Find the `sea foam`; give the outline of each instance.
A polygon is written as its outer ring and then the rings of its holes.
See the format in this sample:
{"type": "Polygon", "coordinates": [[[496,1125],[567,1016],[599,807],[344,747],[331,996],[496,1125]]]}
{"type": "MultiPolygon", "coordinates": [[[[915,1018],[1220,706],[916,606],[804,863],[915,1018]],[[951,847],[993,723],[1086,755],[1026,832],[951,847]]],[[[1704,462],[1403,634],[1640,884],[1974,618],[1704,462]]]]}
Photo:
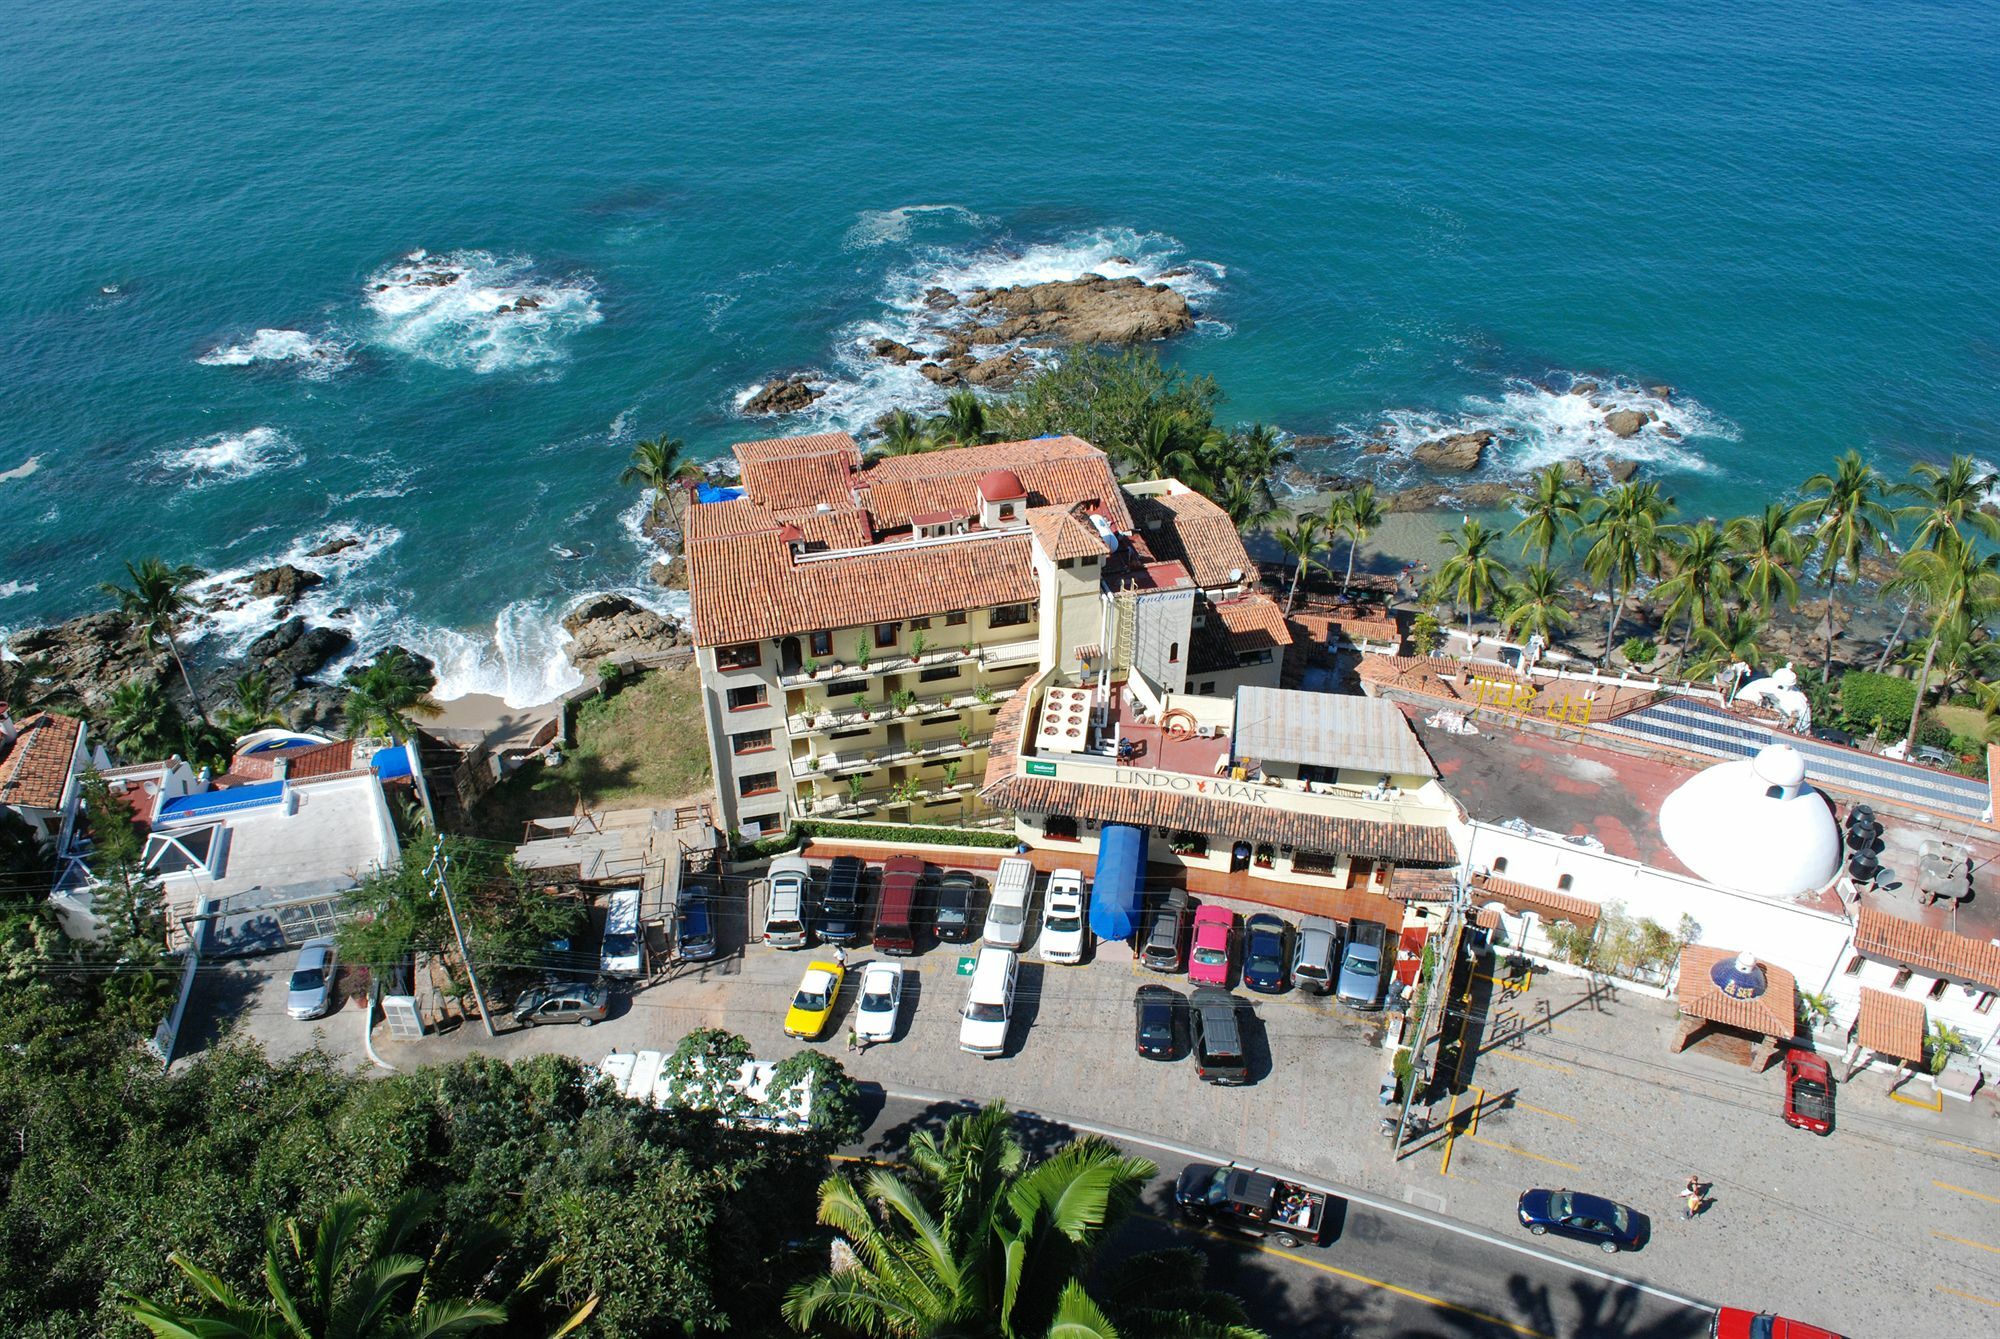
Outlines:
{"type": "Polygon", "coordinates": [[[41,467],[43,457],[38,454],[30,457],[20,465],[5,471],[0,471],[0,482],[4,482],[25,479],[37,473],[41,467]]]}
{"type": "Polygon", "coordinates": [[[324,380],[351,363],[351,351],[343,341],[329,335],[313,336],[296,329],[260,328],[249,338],[239,343],[219,346],[200,356],[196,361],[203,366],[239,367],[262,363],[297,363],[303,376],[316,380],[324,380]]]}
{"type": "Polygon", "coordinates": [[[529,257],[503,257],[484,250],[465,249],[434,255],[420,249],[372,274],[364,284],[365,301],[375,320],[375,339],[383,346],[433,364],[486,374],[527,369],[564,360],[566,338],[603,320],[593,283],[586,277],[553,278],[538,273],[529,257]]]}
{"type": "Polygon", "coordinates": [[[275,466],[297,463],[301,453],[290,437],[275,428],[261,426],[239,433],[216,433],[164,451],[156,458],[162,467],[191,476],[194,485],[199,486],[248,478],[275,466]]]}

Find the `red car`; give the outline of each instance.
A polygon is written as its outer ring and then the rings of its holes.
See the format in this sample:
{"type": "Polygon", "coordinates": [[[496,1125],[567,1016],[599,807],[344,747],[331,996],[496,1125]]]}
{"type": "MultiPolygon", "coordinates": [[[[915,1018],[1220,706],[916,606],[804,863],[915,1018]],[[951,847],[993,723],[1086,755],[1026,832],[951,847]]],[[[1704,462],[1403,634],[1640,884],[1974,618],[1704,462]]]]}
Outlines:
{"type": "Polygon", "coordinates": [[[1714,1339],[1843,1339],[1837,1333],[1820,1327],[1775,1316],[1769,1313],[1757,1313],[1735,1308],[1722,1308],[1718,1312],[1709,1332],[1714,1339]]]}
{"type": "Polygon", "coordinates": [[[1784,1061],[1785,1083],[1785,1103],[1783,1117],[1787,1124],[1823,1136],[1832,1132],[1834,1116],[1834,1085],[1827,1063],[1813,1051],[1791,1050],[1786,1053],[1784,1061]]]}
{"type": "Polygon", "coordinates": [[[1193,941],[1188,973],[1190,980],[1199,984],[1212,984],[1226,987],[1229,983],[1236,918],[1234,911],[1212,904],[1203,904],[1196,912],[1193,924],[1193,941]]]}

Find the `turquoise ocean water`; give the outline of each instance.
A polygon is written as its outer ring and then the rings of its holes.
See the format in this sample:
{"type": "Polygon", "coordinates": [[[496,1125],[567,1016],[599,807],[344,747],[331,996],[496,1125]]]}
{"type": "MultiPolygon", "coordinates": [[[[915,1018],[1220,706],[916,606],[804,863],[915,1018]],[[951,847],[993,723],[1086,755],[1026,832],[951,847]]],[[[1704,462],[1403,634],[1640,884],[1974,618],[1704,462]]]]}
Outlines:
{"type": "MultiPolygon", "coordinates": [[[[1224,384],[1228,414],[1353,443],[1373,434],[1406,446],[1447,424],[1506,428],[1495,478],[1553,458],[1612,453],[1598,413],[1557,392],[1578,376],[1663,419],[1632,445],[1690,511],[1744,510],[1854,445],[1891,469],[1961,450],[2000,459],[2000,11],[1985,3],[1824,3],[948,6],[293,3],[13,0],[0,40],[0,628],[81,613],[122,559],[150,551],[230,572],[349,537],[311,611],[439,656],[449,692],[488,690],[525,704],[567,685],[554,620],[577,592],[642,583],[632,495],[612,483],[634,437],[670,431],[708,455],[749,436],[865,423],[928,385],[861,352],[875,334],[909,335],[922,291],[1105,271],[1167,277],[1196,300],[1204,324],[1165,351],[1224,384]],[[797,419],[749,424],[734,415],[737,396],[764,375],[813,368],[829,393],[797,419]]],[[[222,619],[207,644],[225,648],[260,623],[255,608],[222,619]]]]}

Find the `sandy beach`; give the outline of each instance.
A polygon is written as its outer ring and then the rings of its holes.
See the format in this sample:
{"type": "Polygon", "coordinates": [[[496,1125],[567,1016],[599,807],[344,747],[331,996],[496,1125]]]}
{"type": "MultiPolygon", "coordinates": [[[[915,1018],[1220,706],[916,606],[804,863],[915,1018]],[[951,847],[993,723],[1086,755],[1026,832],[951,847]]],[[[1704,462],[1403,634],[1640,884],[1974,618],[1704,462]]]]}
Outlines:
{"type": "Polygon", "coordinates": [[[440,702],[444,715],[426,724],[430,731],[454,742],[471,743],[482,737],[491,747],[525,745],[541,725],[555,717],[560,703],[551,702],[524,708],[510,707],[501,697],[475,693],[440,702]]]}

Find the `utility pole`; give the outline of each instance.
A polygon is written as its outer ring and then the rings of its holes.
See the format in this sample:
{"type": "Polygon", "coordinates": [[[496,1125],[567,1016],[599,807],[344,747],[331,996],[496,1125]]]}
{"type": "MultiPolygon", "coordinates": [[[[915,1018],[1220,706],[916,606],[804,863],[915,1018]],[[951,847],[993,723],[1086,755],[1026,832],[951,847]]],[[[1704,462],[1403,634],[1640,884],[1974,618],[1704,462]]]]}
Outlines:
{"type": "Polygon", "coordinates": [[[1435,949],[1432,974],[1422,1016],[1417,1020],[1417,1033],[1411,1049],[1410,1079],[1405,1088],[1393,1143],[1394,1159],[1399,1162],[1406,1154],[1405,1142],[1408,1135],[1411,1109],[1419,1086],[1428,1090],[1431,1081],[1426,1075],[1425,1054],[1434,1036],[1440,1042],[1449,1006],[1465,915],[1469,907],[1469,863],[1471,842],[1468,838],[1466,856],[1454,888],[1443,931],[1427,940],[1435,949]],[[1438,1019],[1435,1030],[1432,1025],[1433,1016],[1438,1019]]]}
{"type": "Polygon", "coordinates": [[[434,847],[426,872],[430,876],[433,897],[443,896],[456,940],[468,973],[472,989],[488,1038],[497,1038],[489,1007],[481,989],[473,962],[455,910],[448,878],[450,863],[449,856],[444,852],[441,840],[434,847]]]}

